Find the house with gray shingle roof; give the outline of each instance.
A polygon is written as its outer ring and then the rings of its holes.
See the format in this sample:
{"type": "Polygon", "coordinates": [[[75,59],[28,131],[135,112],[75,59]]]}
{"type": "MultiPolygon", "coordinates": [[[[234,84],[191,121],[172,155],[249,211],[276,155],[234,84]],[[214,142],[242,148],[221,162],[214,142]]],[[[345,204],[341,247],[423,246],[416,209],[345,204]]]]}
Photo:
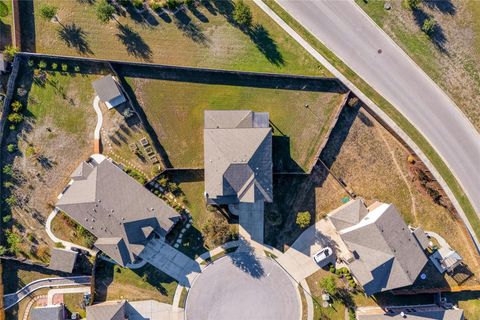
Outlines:
{"type": "Polygon", "coordinates": [[[353,257],[347,263],[353,275],[363,287],[367,295],[371,295],[375,293],[412,285],[417,278],[427,262],[425,254],[412,233],[401,217],[394,205],[381,203],[376,204],[368,210],[360,199],[349,202],[327,216],[335,227],[341,238],[351,252],[353,257]]]}
{"type": "Polygon", "coordinates": [[[103,156],[98,154],[92,156],[86,161],[80,164],[71,176],[71,182],[60,196],[56,206],[97,237],[97,240],[94,245],[122,266],[135,262],[149,240],[154,237],[164,238],[180,218],[179,214],[162,200],[153,194],[109,160],[103,156]]]}
{"type": "Polygon", "coordinates": [[[249,110],[206,110],[204,115],[205,119],[204,130],[205,193],[208,204],[221,204],[254,203],[259,201],[272,202],[273,198],[272,175],[272,131],[269,125],[269,114],[262,112],[253,112],[249,110]]]}
{"type": "Polygon", "coordinates": [[[391,310],[386,312],[365,314],[357,314],[357,319],[360,320],[464,320],[464,311],[460,309],[444,309],[440,307],[422,308],[423,307],[418,308],[414,305],[404,309],[400,310],[400,309],[391,310]]]}

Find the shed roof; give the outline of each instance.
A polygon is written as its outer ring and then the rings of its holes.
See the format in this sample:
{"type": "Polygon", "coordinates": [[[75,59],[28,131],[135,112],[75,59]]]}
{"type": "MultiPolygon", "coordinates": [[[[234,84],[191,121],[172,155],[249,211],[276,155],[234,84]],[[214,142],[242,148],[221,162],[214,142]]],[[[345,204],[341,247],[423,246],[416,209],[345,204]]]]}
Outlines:
{"type": "Polygon", "coordinates": [[[50,269],[64,272],[68,273],[72,273],[74,268],[78,253],[73,251],[58,248],[54,248],[51,253],[51,257],[49,267],[50,269]]]}
{"type": "Polygon", "coordinates": [[[30,319],[33,320],[63,320],[64,318],[64,306],[62,305],[56,305],[52,306],[38,307],[33,308],[30,312],[30,319]]]}
{"type": "Polygon", "coordinates": [[[102,101],[107,102],[105,101],[110,101],[120,96],[123,96],[117,84],[112,75],[107,75],[93,82],[92,85],[96,93],[102,101]]]}
{"type": "Polygon", "coordinates": [[[100,155],[93,155],[88,161],[81,163],[72,176],[73,182],[66,190],[56,204],[58,208],[66,213],[98,238],[95,246],[103,251],[122,266],[134,261],[142,250],[151,233],[145,233],[149,226],[153,232],[162,237],[166,235],[176,222],[180,219],[180,215],[163,201],[149,191],[106,158],[100,155]]]}
{"type": "Polygon", "coordinates": [[[122,300],[123,301],[109,301],[97,304],[91,306],[87,306],[86,311],[88,320],[123,320],[127,319],[125,311],[126,301],[122,300]]]}

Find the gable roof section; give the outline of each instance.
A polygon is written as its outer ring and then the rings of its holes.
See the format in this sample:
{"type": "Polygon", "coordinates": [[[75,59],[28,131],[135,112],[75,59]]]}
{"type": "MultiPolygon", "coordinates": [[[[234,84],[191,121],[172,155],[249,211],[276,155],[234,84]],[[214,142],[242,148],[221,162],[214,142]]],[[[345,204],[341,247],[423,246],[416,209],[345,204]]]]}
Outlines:
{"type": "Polygon", "coordinates": [[[393,311],[392,313],[380,314],[357,314],[358,320],[401,320],[405,319],[410,320],[464,320],[464,314],[463,310],[459,309],[452,309],[448,310],[437,308],[433,310],[424,310],[418,309],[415,311],[403,311],[406,316],[402,316],[401,311],[393,311]]]}
{"type": "Polygon", "coordinates": [[[125,320],[126,318],[125,309],[126,303],[125,299],[121,301],[110,301],[90,306],[87,306],[86,310],[87,314],[87,319],[92,320],[125,320]]]}
{"type": "Polygon", "coordinates": [[[368,213],[368,211],[364,204],[362,200],[358,198],[350,201],[333,211],[328,215],[330,220],[338,231],[354,225],[361,221],[368,213]]]}
{"type": "Polygon", "coordinates": [[[70,273],[73,271],[78,253],[73,251],[57,248],[53,248],[51,253],[51,257],[49,267],[49,269],[70,273]]]}
{"type": "Polygon", "coordinates": [[[95,244],[98,248],[102,247],[105,253],[123,266],[127,263],[134,261],[151,234],[155,233],[162,237],[166,235],[180,217],[178,213],[111,162],[101,155],[94,155],[87,162],[83,162],[74,172],[71,185],[67,188],[56,204],[57,208],[63,211],[96,236],[98,240],[95,244]]]}
{"type": "MultiPolygon", "coordinates": [[[[427,258],[394,206],[390,204],[382,204],[370,212],[354,225],[338,230],[341,238],[356,258],[350,265],[352,272],[364,288],[368,295],[413,284],[427,262],[427,258]]],[[[347,211],[348,214],[341,213],[342,219],[350,215],[355,220],[358,215],[347,211]]],[[[346,221],[339,219],[337,225],[347,225],[346,221]]],[[[359,207],[355,203],[350,209],[359,207]]],[[[359,217],[363,213],[358,213],[359,217]]]]}
{"type": "Polygon", "coordinates": [[[107,75],[93,82],[92,85],[96,93],[102,101],[106,102],[114,99],[122,95],[118,86],[116,82],[111,75],[107,75]]]}
{"type": "Polygon", "coordinates": [[[30,319],[33,320],[62,320],[64,319],[64,315],[63,313],[64,309],[63,305],[53,305],[55,306],[51,306],[37,307],[32,309],[30,313],[30,319]]]}
{"type": "MultiPolygon", "coordinates": [[[[204,149],[205,169],[205,190],[208,198],[217,203],[222,204],[242,202],[254,202],[261,199],[270,203],[273,197],[272,184],[272,132],[268,125],[268,116],[266,122],[267,127],[253,127],[256,113],[249,111],[205,111],[204,149]],[[249,127],[245,127],[248,123],[249,127]]],[[[257,122],[265,126],[265,114],[263,113],[257,122]]]]}

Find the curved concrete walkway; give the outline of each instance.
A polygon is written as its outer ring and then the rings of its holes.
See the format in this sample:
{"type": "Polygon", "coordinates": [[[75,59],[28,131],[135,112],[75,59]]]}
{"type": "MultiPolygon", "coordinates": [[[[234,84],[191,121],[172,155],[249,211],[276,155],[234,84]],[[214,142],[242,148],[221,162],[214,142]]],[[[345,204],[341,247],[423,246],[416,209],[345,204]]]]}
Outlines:
{"type": "Polygon", "coordinates": [[[44,288],[56,287],[86,285],[90,285],[91,276],[74,276],[70,277],[46,278],[33,281],[28,284],[16,292],[15,293],[7,294],[3,297],[5,309],[8,309],[18,303],[26,297],[35,291],[44,288]]]}
{"type": "Polygon", "coordinates": [[[96,126],[94,132],[94,154],[100,154],[101,152],[100,142],[101,136],[100,134],[103,122],[103,117],[102,112],[99,105],[100,99],[98,96],[95,96],[93,103],[93,107],[97,115],[97,121],[96,126]]]}
{"type": "Polygon", "coordinates": [[[51,230],[51,223],[52,221],[59,211],[59,210],[55,208],[48,217],[46,222],[46,226],[45,226],[47,234],[53,242],[57,243],[61,243],[67,250],[71,250],[72,248],[76,248],[87,251],[92,255],[94,255],[97,253],[96,251],[64,240],[60,239],[55,236],[51,230]]]}

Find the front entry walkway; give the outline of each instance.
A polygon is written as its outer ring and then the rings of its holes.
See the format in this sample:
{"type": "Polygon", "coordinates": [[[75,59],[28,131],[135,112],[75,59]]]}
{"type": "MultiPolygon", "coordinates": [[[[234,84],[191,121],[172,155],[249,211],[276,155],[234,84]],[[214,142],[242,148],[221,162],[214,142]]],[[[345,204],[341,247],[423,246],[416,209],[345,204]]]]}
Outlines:
{"type": "Polygon", "coordinates": [[[236,209],[238,213],[239,219],[239,233],[242,238],[250,242],[251,241],[261,244],[263,244],[264,240],[264,201],[259,201],[254,203],[240,203],[236,205],[236,209]]]}
{"type": "Polygon", "coordinates": [[[195,261],[171,246],[161,239],[152,239],[147,244],[144,249],[140,254],[140,258],[146,261],[152,265],[173,278],[178,281],[181,286],[190,287],[193,280],[201,271],[201,265],[195,261]]]}

